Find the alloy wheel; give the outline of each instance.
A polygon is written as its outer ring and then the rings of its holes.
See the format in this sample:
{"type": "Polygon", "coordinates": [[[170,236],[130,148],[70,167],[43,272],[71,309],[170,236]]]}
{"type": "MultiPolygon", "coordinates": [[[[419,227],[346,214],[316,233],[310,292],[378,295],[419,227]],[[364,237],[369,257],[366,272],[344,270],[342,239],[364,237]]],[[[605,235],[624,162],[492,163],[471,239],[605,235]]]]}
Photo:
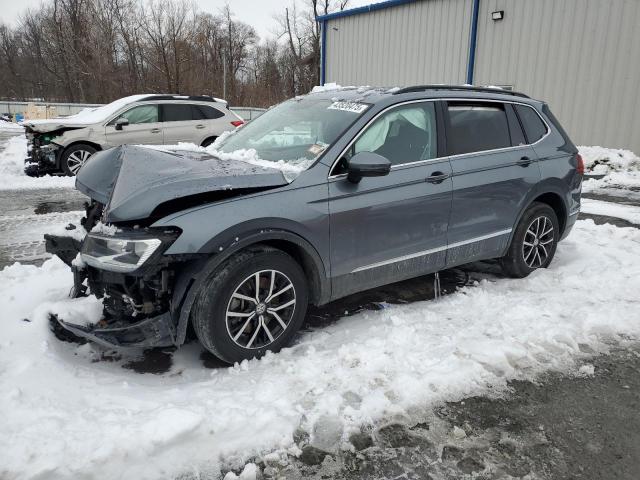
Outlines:
{"type": "Polygon", "coordinates": [[[226,311],[226,323],[227,331],[231,339],[239,346],[246,349],[256,349],[268,346],[284,333],[293,318],[296,305],[296,294],[294,286],[290,279],[282,272],[275,270],[261,270],[250,275],[241,282],[234,291],[228,303],[226,311]]]}
{"type": "Polygon", "coordinates": [[[552,221],[545,216],[539,216],[531,222],[525,233],[523,245],[523,257],[524,261],[529,268],[535,269],[543,266],[551,253],[552,242],[554,241],[554,229],[552,221]]]}
{"type": "Polygon", "coordinates": [[[92,154],[91,152],[84,150],[76,150],[69,155],[67,159],[67,164],[69,171],[75,175],[80,168],[87,160],[92,154]]]}

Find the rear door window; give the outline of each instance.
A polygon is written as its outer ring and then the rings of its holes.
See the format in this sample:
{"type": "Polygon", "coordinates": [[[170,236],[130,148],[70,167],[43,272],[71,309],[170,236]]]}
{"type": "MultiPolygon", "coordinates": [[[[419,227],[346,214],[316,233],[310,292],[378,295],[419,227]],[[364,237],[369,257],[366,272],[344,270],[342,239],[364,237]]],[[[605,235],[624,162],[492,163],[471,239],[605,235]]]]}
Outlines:
{"type": "Polygon", "coordinates": [[[450,119],[449,146],[450,154],[454,155],[511,147],[511,138],[504,104],[496,102],[449,102],[448,107],[449,121],[450,119]]]}
{"type": "Polygon", "coordinates": [[[193,120],[191,105],[187,104],[162,104],[163,114],[163,121],[166,122],[185,121],[189,121],[193,120]]]}
{"type": "Polygon", "coordinates": [[[547,128],[543,121],[533,108],[523,105],[514,105],[526,135],[529,144],[534,143],[541,139],[547,132],[547,128]]]}
{"type": "Polygon", "coordinates": [[[192,116],[194,120],[214,119],[223,117],[225,115],[221,111],[211,106],[203,105],[191,105],[192,111],[192,116]]]}

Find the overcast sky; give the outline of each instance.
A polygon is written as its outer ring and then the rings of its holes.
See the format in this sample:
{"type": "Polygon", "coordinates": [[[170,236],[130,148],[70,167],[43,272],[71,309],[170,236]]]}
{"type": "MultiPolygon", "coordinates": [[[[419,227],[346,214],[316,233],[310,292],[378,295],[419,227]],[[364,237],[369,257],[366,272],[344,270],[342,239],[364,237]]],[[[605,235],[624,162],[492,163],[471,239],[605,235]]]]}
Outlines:
{"type": "MultiPolygon", "coordinates": [[[[193,0],[201,10],[217,14],[223,6],[228,2],[237,19],[241,20],[253,26],[262,39],[273,34],[278,29],[273,18],[275,14],[280,14],[291,1],[287,0],[193,0]]],[[[4,22],[15,24],[22,13],[28,8],[37,8],[44,0],[0,0],[0,19],[4,22]]],[[[373,3],[377,3],[381,0],[351,0],[348,4],[352,7],[373,3]]],[[[303,1],[299,0],[297,4],[301,5],[303,1]]]]}

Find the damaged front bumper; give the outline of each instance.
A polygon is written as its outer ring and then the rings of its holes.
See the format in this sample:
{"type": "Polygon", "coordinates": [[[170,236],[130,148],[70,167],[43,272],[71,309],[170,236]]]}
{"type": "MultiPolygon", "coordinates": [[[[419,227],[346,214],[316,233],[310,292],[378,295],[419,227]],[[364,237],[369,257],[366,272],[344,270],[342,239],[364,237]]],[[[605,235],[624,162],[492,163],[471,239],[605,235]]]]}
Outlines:
{"type": "Polygon", "coordinates": [[[176,346],[176,333],[170,312],[166,312],[157,316],[144,319],[134,323],[108,324],[103,328],[99,324],[93,327],[87,327],[69,323],[57,317],[55,319],[61,327],[77,336],[111,348],[142,348],[176,346]]]}
{"type": "Polygon", "coordinates": [[[58,172],[59,156],[62,150],[61,146],[54,143],[44,143],[47,141],[32,134],[28,134],[28,148],[27,146],[28,155],[24,161],[25,165],[24,170],[27,175],[32,176],[40,176],[49,173],[58,172]]]}
{"type": "Polygon", "coordinates": [[[84,242],[69,236],[45,235],[45,245],[46,251],[60,257],[72,270],[74,277],[74,285],[70,293],[71,298],[86,296],[88,291],[97,297],[103,299],[103,319],[95,325],[85,326],[69,323],[64,318],[52,317],[61,327],[75,335],[110,348],[142,348],[178,346],[176,309],[172,308],[173,288],[176,270],[183,262],[162,257],[136,272],[115,272],[98,269],[77,260],[84,242]]]}

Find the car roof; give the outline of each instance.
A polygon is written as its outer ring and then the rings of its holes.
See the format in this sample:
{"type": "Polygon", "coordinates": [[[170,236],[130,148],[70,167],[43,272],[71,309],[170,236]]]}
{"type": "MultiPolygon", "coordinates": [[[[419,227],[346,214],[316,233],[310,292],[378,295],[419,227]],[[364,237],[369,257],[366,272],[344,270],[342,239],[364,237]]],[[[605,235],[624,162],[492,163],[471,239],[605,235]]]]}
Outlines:
{"type": "Polygon", "coordinates": [[[498,87],[482,87],[466,85],[418,85],[420,86],[401,87],[337,87],[319,88],[311,92],[308,96],[336,101],[346,101],[370,103],[374,104],[395,97],[402,99],[426,99],[451,98],[490,99],[525,103],[535,105],[542,103],[523,93],[505,90],[498,87]]]}
{"type": "Polygon", "coordinates": [[[150,94],[136,100],[141,102],[146,101],[191,101],[206,102],[227,104],[228,102],[226,100],[210,96],[203,95],[195,96],[182,95],[170,94],[150,94]]]}

